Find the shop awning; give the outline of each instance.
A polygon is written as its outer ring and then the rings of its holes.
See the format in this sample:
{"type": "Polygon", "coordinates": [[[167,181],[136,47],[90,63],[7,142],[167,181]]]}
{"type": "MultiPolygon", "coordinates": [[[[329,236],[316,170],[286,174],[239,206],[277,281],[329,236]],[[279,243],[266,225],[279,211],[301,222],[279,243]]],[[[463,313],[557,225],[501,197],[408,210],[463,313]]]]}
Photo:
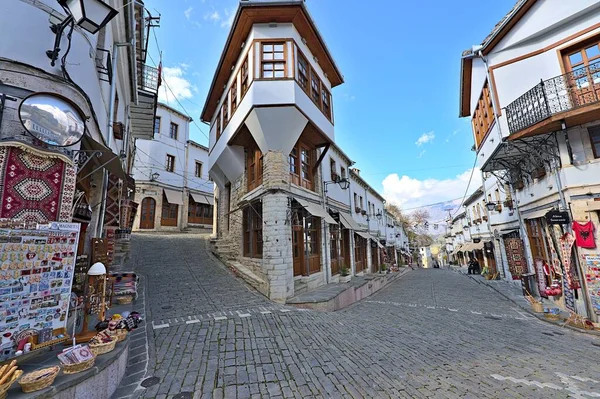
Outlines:
{"type": "Polygon", "coordinates": [[[180,192],[164,188],[163,190],[168,202],[169,203],[175,205],[183,205],[183,202],[182,193],[180,192]]]}
{"type": "Polygon", "coordinates": [[[468,252],[472,251],[472,243],[467,243],[461,247],[459,251],[462,252],[468,252]]]}
{"type": "Polygon", "coordinates": [[[382,249],[385,249],[385,246],[381,244],[381,243],[377,238],[372,235],[371,234],[370,238],[377,243],[377,246],[382,249]]]}
{"type": "Polygon", "coordinates": [[[526,213],[522,216],[526,219],[534,219],[544,217],[547,212],[553,209],[553,207],[548,207],[550,208],[546,208],[528,213],[526,213]]]}
{"type": "Polygon", "coordinates": [[[366,239],[370,239],[371,238],[370,234],[366,232],[356,231],[355,232],[356,234],[366,239]]]}
{"type": "Polygon", "coordinates": [[[350,229],[356,231],[364,230],[352,217],[349,213],[339,212],[341,224],[348,229],[350,229]]]}
{"type": "Polygon", "coordinates": [[[213,205],[213,201],[212,197],[202,194],[190,192],[190,194],[193,198],[194,202],[202,204],[213,205]]]}
{"type": "Polygon", "coordinates": [[[473,243],[472,246],[472,250],[482,250],[484,247],[484,243],[485,242],[481,241],[478,243],[473,243]]]}
{"type": "Polygon", "coordinates": [[[294,199],[312,215],[324,219],[327,223],[332,224],[338,224],[325,209],[325,208],[320,205],[312,203],[300,198],[294,197],[294,199]]]}
{"type": "Polygon", "coordinates": [[[85,135],[83,139],[81,148],[88,156],[92,156],[95,151],[101,152],[101,155],[93,158],[94,163],[96,163],[98,167],[102,167],[112,174],[116,176],[123,181],[127,181],[127,176],[123,170],[120,158],[109,148],[99,143],[89,136],[85,135]]]}

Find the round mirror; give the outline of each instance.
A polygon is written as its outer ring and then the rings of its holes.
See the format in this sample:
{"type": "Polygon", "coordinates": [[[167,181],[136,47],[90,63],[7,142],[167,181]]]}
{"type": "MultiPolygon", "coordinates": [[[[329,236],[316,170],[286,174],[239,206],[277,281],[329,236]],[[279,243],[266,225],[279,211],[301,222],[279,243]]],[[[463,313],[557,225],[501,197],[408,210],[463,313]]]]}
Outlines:
{"type": "Polygon", "coordinates": [[[85,124],[81,112],[69,101],[57,95],[49,93],[37,93],[31,95],[24,99],[19,108],[19,114],[21,122],[30,135],[49,145],[64,147],[71,146],[79,142],[83,137],[85,130],[85,124]]]}

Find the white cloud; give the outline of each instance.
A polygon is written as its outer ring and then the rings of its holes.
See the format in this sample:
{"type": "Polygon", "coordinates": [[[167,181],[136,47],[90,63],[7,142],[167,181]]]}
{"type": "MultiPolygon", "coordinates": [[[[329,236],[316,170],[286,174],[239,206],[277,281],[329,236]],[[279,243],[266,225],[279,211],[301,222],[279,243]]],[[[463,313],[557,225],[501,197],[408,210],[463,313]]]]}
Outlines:
{"type": "MultiPolygon", "coordinates": [[[[450,201],[464,196],[472,170],[469,169],[453,178],[441,180],[431,178],[422,180],[416,179],[405,175],[401,176],[395,173],[389,175],[382,181],[383,191],[383,195],[388,202],[397,204],[404,209],[408,209],[440,202],[450,201]]],[[[474,192],[481,184],[481,172],[477,167],[473,172],[472,180],[469,186],[468,194],[474,192]]],[[[456,200],[456,205],[460,205],[460,200],[456,200]]]]}
{"type": "Polygon", "coordinates": [[[232,26],[235,15],[235,8],[230,9],[232,10],[225,9],[224,12],[226,18],[224,18],[221,22],[221,27],[227,27],[227,28],[232,26]]]}
{"type": "Polygon", "coordinates": [[[180,100],[185,99],[189,99],[193,97],[193,92],[197,91],[196,87],[185,77],[186,74],[187,64],[180,64],[179,66],[173,67],[163,67],[162,77],[164,82],[159,91],[159,101],[166,102],[175,101],[175,97],[180,100]]]}
{"type": "Polygon", "coordinates": [[[427,143],[432,142],[435,137],[435,136],[434,132],[429,132],[421,135],[415,143],[418,146],[422,146],[422,145],[427,143]]]}
{"type": "Polygon", "coordinates": [[[419,159],[423,157],[423,156],[426,152],[426,150],[422,150],[419,154],[417,158],[419,158],[419,159]]]}
{"type": "Polygon", "coordinates": [[[213,12],[205,14],[204,19],[213,21],[215,23],[220,21],[221,20],[221,16],[218,11],[214,10],[213,12]]]}
{"type": "Polygon", "coordinates": [[[189,21],[191,16],[192,10],[193,12],[193,7],[190,7],[184,11],[184,14],[187,20],[189,21]]]}

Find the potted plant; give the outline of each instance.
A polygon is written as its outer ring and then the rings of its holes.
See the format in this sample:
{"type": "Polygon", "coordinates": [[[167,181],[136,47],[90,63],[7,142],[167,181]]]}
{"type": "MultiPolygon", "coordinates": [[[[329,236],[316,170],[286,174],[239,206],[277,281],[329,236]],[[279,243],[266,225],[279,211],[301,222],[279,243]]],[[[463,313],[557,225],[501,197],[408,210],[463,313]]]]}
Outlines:
{"type": "Polygon", "coordinates": [[[340,273],[339,282],[341,283],[345,283],[349,282],[351,278],[350,273],[350,269],[346,266],[345,266],[341,268],[340,273]]]}
{"type": "Polygon", "coordinates": [[[359,207],[355,207],[355,212],[357,213],[361,213],[361,208],[359,207]]]}
{"type": "Polygon", "coordinates": [[[522,179],[519,179],[513,183],[514,188],[517,190],[522,190],[524,187],[524,183],[522,179]]]}
{"type": "Polygon", "coordinates": [[[361,209],[361,213],[363,216],[367,214],[367,211],[363,209],[362,211],[361,209]]]}
{"type": "Polygon", "coordinates": [[[497,212],[501,212],[502,210],[502,204],[498,203],[495,208],[495,209],[497,212]]]}
{"type": "Polygon", "coordinates": [[[508,199],[504,201],[504,206],[505,206],[512,210],[513,208],[513,203],[512,199],[508,199]]]}
{"type": "Polygon", "coordinates": [[[380,273],[385,274],[387,273],[389,269],[388,270],[388,265],[385,263],[384,262],[381,266],[380,273]]]}
{"type": "Polygon", "coordinates": [[[337,182],[339,179],[339,177],[337,173],[332,171],[331,173],[331,177],[332,181],[337,182]]]}
{"type": "Polygon", "coordinates": [[[543,166],[535,169],[532,173],[532,177],[539,179],[545,176],[546,175],[546,171],[544,167],[543,166]]]}
{"type": "Polygon", "coordinates": [[[488,219],[488,217],[486,216],[482,216],[482,220],[485,221],[489,220],[488,219]]]}

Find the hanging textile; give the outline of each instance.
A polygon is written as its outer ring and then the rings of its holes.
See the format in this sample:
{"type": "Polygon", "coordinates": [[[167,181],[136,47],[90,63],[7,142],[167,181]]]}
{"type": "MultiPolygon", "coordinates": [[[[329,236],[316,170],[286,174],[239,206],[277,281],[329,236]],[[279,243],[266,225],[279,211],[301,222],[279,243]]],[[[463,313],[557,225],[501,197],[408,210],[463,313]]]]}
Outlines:
{"type": "Polygon", "coordinates": [[[70,222],[73,199],[75,191],[76,175],[75,167],[60,157],[52,157],[47,154],[39,153],[34,149],[20,147],[0,146],[0,218],[5,218],[44,223],[49,221],[70,222]]]}
{"type": "Polygon", "coordinates": [[[524,249],[522,240],[519,238],[505,238],[504,241],[510,273],[518,279],[521,275],[527,272],[527,267],[524,254],[524,249]]]}
{"type": "Polygon", "coordinates": [[[119,227],[120,205],[121,184],[119,182],[119,178],[113,174],[109,174],[109,181],[106,198],[106,207],[104,223],[105,226],[115,227],[119,227]]]}
{"type": "Polygon", "coordinates": [[[594,227],[593,222],[589,221],[582,224],[574,221],[572,226],[576,236],[576,245],[581,248],[587,248],[592,249],[596,247],[594,236],[594,227]]]}
{"type": "Polygon", "coordinates": [[[565,270],[565,277],[567,284],[570,289],[579,289],[580,285],[575,270],[572,269],[571,264],[571,255],[573,244],[575,243],[575,239],[572,234],[566,232],[560,239],[561,254],[563,259],[563,263],[565,270]]]}

